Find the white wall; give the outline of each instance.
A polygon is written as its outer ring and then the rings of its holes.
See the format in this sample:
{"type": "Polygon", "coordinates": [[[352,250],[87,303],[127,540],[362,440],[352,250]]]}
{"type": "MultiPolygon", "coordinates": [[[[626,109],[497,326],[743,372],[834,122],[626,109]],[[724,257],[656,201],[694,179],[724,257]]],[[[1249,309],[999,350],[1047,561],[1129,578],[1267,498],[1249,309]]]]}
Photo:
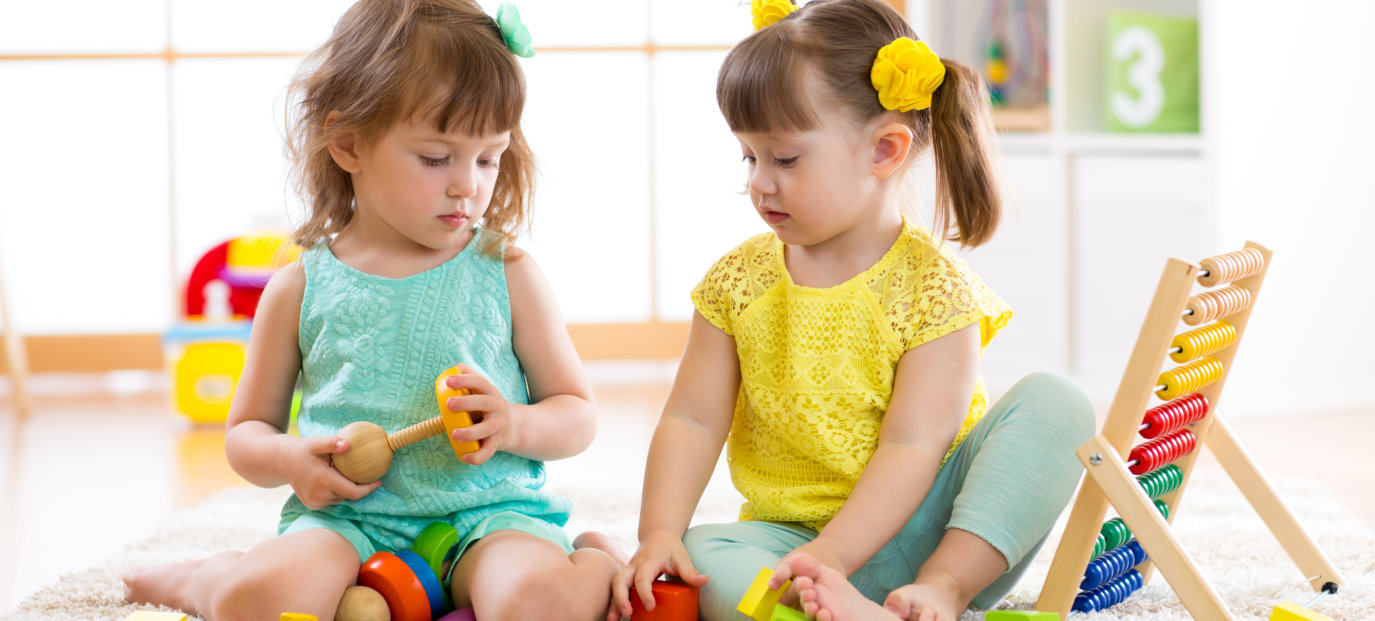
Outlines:
{"type": "Polygon", "coordinates": [[[1226,403],[1282,414],[1328,408],[1375,408],[1375,259],[1369,243],[1375,233],[1375,82],[1368,72],[1368,36],[1375,23],[1375,3],[1358,0],[1316,0],[1300,3],[1269,0],[1261,2],[1218,2],[1214,21],[1216,115],[1205,120],[1216,136],[1218,201],[1222,210],[1221,237],[1230,244],[1251,238],[1276,252],[1225,392],[1226,403]]]}

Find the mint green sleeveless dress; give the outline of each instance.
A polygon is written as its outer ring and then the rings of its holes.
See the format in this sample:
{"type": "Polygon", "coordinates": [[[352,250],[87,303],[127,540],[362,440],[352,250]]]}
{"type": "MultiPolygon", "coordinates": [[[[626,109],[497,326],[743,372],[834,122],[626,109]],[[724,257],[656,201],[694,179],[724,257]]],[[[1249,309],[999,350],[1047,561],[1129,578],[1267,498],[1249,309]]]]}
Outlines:
{"type": "MultiPolygon", "coordinates": [[[[478,369],[512,404],[529,404],[525,376],[513,349],[510,305],[503,261],[480,252],[480,229],[464,250],[445,264],[409,277],[393,279],[366,274],[341,263],[323,241],[301,255],[306,281],[300,316],[299,345],[302,356],[302,398],[297,425],[302,437],[333,435],[350,422],[368,420],[391,432],[438,415],[434,381],[441,372],[461,362],[478,369]]],[[[352,541],[363,559],[376,550],[406,549],[430,522],[449,522],[461,535],[492,528],[493,516],[519,514],[560,534],[572,506],[568,499],[541,491],[546,475],[543,463],[500,451],[480,467],[460,463],[444,436],[434,436],[398,450],[379,488],[361,500],[341,502],[313,512],[293,494],[283,506],[280,533],[318,526],[333,529],[352,541]]]]}

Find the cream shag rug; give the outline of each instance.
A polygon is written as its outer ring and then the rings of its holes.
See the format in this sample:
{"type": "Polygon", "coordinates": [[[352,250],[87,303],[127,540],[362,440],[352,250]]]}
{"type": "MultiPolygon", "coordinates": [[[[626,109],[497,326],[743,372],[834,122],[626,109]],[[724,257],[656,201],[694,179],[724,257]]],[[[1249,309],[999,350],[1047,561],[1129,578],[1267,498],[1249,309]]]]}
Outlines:
{"type": "MultiPolygon", "coordinates": [[[[286,491],[245,488],[228,489],[191,508],[173,515],[154,536],[89,569],[68,574],[24,600],[3,619],[10,621],[45,619],[121,620],[137,609],[123,602],[119,575],[128,568],[200,558],[226,548],[246,548],[275,533],[276,516],[286,491]]],[[[1239,619],[1267,619],[1274,604],[1284,599],[1303,605],[1314,596],[1301,575],[1238,492],[1221,473],[1200,470],[1193,477],[1173,529],[1209,581],[1239,619]]],[[[1315,604],[1314,609],[1336,619],[1375,619],[1375,536],[1327,489],[1305,481],[1280,479],[1272,482],[1308,532],[1347,580],[1338,593],[1315,604]]],[[[571,533],[594,529],[609,533],[630,550],[635,540],[638,489],[591,485],[575,488],[550,487],[575,499],[575,517],[568,527],[571,533]]],[[[1189,615],[1158,572],[1149,585],[1109,611],[1072,617],[1083,621],[1187,619],[1189,615]]],[[[1058,527],[1025,578],[998,608],[1032,609],[1060,534],[1058,527]]],[[[698,522],[731,520],[740,500],[729,487],[710,485],[696,516],[698,522]]],[[[982,619],[983,613],[971,611],[962,616],[963,621],[982,619]]]]}

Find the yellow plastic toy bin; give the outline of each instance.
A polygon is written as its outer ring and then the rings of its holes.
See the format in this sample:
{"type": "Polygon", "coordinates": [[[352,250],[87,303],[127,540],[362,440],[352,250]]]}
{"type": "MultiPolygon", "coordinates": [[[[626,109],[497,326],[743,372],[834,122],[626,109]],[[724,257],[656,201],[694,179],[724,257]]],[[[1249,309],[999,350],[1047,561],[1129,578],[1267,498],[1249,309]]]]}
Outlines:
{"type": "Polygon", "coordinates": [[[226,421],[231,401],[244,367],[251,322],[245,321],[213,322],[214,323],[188,322],[178,325],[164,335],[163,342],[173,385],[174,408],[195,423],[222,423],[226,421]]]}

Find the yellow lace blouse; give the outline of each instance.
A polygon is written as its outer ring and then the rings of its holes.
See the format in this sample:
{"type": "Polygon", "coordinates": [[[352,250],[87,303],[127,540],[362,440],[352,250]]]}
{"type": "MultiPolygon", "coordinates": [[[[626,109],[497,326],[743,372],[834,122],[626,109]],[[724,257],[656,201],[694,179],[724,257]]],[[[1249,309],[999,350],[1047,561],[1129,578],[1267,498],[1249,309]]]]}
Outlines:
{"type": "MultiPolygon", "coordinates": [[[[734,484],[747,501],[739,513],[742,520],[795,522],[819,530],[839,511],[876,448],[880,427],[891,397],[897,363],[905,351],[977,322],[981,329],[981,351],[1011,317],[1011,311],[946,244],[938,244],[928,231],[904,221],[903,233],[886,254],[870,268],[840,285],[822,289],[794,285],[784,264],[784,246],[772,232],[753,237],[718,260],[691,293],[695,308],[710,322],[735,338],[740,363],[741,384],[727,446],[727,458],[734,484]]],[[[982,417],[986,408],[986,391],[981,377],[951,452],[982,417]]]]}

